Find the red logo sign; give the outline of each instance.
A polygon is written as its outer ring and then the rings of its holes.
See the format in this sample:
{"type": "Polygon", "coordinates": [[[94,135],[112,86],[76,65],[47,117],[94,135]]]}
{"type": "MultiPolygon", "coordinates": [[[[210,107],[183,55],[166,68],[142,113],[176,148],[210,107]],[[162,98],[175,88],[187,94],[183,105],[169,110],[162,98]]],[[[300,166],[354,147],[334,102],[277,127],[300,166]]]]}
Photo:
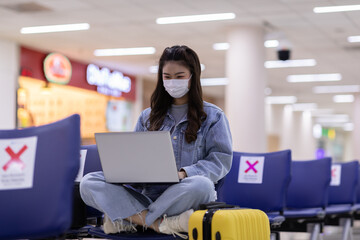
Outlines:
{"type": "Polygon", "coordinates": [[[70,81],[72,73],[72,67],[70,61],[64,55],[57,53],[51,53],[45,58],[44,63],[44,72],[46,79],[50,82],[56,83],[59,84],[66,84],[70,81]]]}

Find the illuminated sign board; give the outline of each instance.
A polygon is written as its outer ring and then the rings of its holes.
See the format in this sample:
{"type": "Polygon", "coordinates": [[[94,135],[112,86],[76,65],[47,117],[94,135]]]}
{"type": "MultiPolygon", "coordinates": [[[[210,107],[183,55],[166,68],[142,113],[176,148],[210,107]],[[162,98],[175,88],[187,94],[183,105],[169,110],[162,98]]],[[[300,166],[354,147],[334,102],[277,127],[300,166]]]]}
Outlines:
{"type": "Polygon", "coordinates": [[[66,84],[70,81],[72,73],[72,67],[70,62],[67,57],[61,54],[57,53],[48,54],[43,63],[44,72],[46,79],[50,82],[56,83],[59,84],[66,84]]]}
{"type": "Polygon", "coordinates": [[[123,73],[116,71],[111,72],[108,68],[104,67],[100,69],[99,67],[93,64],[89,64],[87,68],[87,75],[86,73],[87,82],[91,85],[97,85],[97,91],[102,94],[109,95],[117,97],[121,96],[123,92],[126,93],[130,92],[131,88],[131,79],[128,77],[123,75],[123,73]]]}

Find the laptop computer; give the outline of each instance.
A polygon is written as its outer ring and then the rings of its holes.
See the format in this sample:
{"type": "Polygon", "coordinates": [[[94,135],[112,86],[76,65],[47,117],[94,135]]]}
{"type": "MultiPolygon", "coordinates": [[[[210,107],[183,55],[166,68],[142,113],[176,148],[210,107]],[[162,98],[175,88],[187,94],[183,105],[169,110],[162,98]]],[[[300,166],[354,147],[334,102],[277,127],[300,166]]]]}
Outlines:
{"type": "Polygon", "coordinates": [[[179,182],[177,169],[169,131],[150,131],[148,132],[119,132],[95,133],[95,137],[100,159],[106,182],[115,183],[174,183],[179,182]]]}

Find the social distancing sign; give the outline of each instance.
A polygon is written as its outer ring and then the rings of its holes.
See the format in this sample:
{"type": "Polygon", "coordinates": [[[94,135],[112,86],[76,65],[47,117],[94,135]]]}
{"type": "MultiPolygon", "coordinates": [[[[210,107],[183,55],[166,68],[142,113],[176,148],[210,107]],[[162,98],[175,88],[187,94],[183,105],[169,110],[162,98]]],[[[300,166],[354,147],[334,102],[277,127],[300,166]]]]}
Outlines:
{"type": "Polygon", "coordinates": [[[36,136],[32,137],[21,138],[7,139],[0,139],[0,190],[20,189],[29,188],[33,188],[33,182],[36,150],[37,144],[37,137],[36,136]]]}
{"type": "Polygon", "coordinates": [[[80,182],[83,176],[84,170],[85,162],[87,151],[86,149],[82,149],[81,151],[80,149],[80,166],[77,177],[76,176],[75,182],[80,182]]]}
{"type": "Polygon", "coordinates": [[[240,160],[239,169],[238,182],[241,183],[261,184],[263,179],[264,162],[265,158],[262,156],[241,156],[240,160]]]}
{"type": "Polygon", "coordinates": [[[331,179],[330,186],[339,186],[341,183],[341,167],[343,166],[339,165],[332,165],[331,170],[331,179]]]}

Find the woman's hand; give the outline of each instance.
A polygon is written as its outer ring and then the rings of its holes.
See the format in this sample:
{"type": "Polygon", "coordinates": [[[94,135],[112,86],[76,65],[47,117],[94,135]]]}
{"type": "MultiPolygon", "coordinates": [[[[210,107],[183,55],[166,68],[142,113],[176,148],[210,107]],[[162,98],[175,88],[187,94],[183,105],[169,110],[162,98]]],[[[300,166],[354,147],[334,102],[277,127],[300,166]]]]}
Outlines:
{"type": "Polygon", "coordinates": [[[178,173],[178,176],[180,180],[181,180],[187,177],[187,175],[185,171],[184,170],[180,170],[178,173]]]}

